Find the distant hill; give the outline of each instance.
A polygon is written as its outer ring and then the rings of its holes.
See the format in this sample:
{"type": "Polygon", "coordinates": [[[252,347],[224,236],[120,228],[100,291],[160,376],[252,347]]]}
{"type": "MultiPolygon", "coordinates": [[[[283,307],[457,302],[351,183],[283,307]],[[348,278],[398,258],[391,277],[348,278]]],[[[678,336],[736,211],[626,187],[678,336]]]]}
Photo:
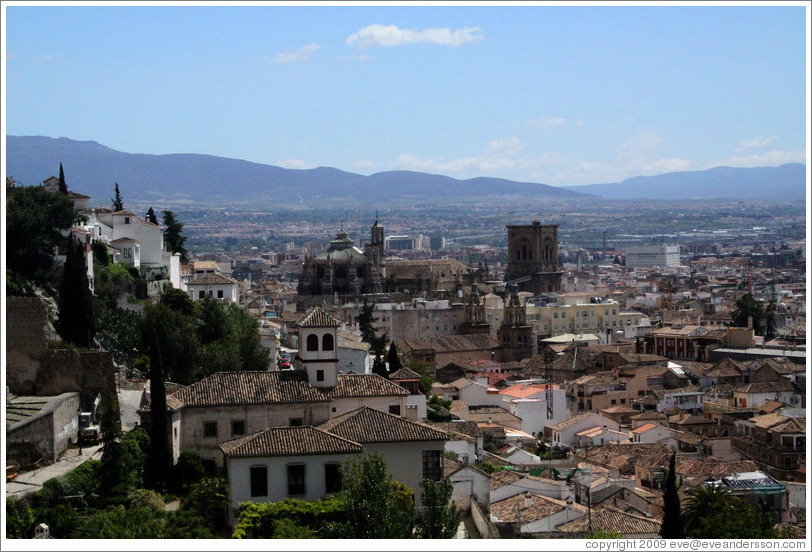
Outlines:
{"type": "Polygon", "coordinates": [[[757,199],[779,201],[804,201],[806,190],[806,165],[797,163],[792,163],[774,167],[742,168],[718,167],[702,171],[676,172],[653,176],[640,176],[627,179],[619,183],[572,186],[564,189],[592,194],[608,199],[723,199],[757,199]]]}
{"type": "Polygon", "coordinates": [[[34,136],[7,136],[6,172],[22,185],[33,185],[58,174],[59,164],[63,164],[68,189],[90,196],[92,205],[108,204],[117,181],[125,201],[163,205],[296,206],[308,207],[352,205],[368,205],[372,202],[461,203],[514,196],[530,200],[584,198],[583,193],[536,183],[523,183],[493,178],[455,179],[445,176],[405,171],[385,172],[366,176],[324,167],[306,170],[295,170],[234,159],[195,154],[150,155],[125,153],[111,149],[96,142],[34,136]]]}

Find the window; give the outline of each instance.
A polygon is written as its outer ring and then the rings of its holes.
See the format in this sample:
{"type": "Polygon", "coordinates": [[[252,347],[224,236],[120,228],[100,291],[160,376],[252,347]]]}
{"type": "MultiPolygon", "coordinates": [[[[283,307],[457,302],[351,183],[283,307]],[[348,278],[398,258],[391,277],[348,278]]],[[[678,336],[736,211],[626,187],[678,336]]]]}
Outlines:
{"type": "Polygon", "coordinates": [[[204,437],[217,437],[217,422],[210,421],[208,422],[204,422],[204,437]]]}
{"type": "Polygon", "coordinates": [[[250,467],[250,478],[251,496],[253,497],[268,496],[268,486],[267,467],[265,466],[250,467]]]}
{"type": "Polygon", "coordinates": [[[301,464],[287,466],[288,488],[288,495],[301,495],[305,494],[305,465],[301,464]]]}
{"type": "Polygon", "coordinates": [[[224,297],[224,293],[223,290],[218,290],[217,292],[217,296],[218,298],[222,298],[224,297]]]}
{"type": "Polygon", "coordinates": [[[232,436],[239,436],[245,434],[245,424],[244,420],[232,420],[232,436]]]}
{"type": "Polygon", "coordinates": [[[124,219],[124,223],[126,224],[130,224],[130,217],[125,217],[124,219]]]}
{"type": "Polygon", "coordinates": [[[289,421],[289,425],[292,426],[296,427],[304,425],[303,424],[303,422],[301,418],[291,418],[289,421]]]}
{"type": "Polygon", "coordinates": [[[431,479],[437,481],[441,479],[443,474],[441,456],[442,451],[436,450],[425,450],[422,452],[423,462],[423,479],[431,479]]]}
{"type": "Polygon", "coordinates": [[[325,464],[325,493],[336,493],[341,491],[341,479],[340,464],[330,463],[325,464]]]}
{"type": "Polygon", "coordinates": [[[324,371],[323,369],[320,369],[316,371],[316,380],[320,382],[325,380],[325,376],[324,371]]]}
{"type": "Polygon", "coordinates": [[[318,351],[318,336],[315,334],[310,334],[307,336],[306,347],[306,351],[318,351]]]}
{"type": "Polygon", "coordinates": [[[332,351],[334,348],[334,337],[330,334],[325,334],[322,339],[322,350],[327,351],[332,351]]]}
{"type": "Polygon", "coordinates": [[[203,291],[199,291],[198,293],[198,297],[199,299],[203,299],[205,296],[205,292],[203,291]]]}
{"type": "Polygon", "coordinates": [[[392,414],[396,415],[400,415],[401,413],[400,405],[390,405],[388,409],[389,413],[392,414]]]}

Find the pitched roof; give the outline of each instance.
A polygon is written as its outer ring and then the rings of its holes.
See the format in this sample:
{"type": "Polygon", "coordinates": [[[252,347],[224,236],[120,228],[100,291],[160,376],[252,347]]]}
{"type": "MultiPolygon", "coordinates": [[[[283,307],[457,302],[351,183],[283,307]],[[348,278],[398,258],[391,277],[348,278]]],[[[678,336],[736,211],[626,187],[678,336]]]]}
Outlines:
{"type": "Polygon", "coordinates": [[[319,307],[317,306],[309,310],[302,318],[297,321],[297,325],[300,327],[337,327],[341,325],[341,322],[336,319],[319,307]]]}
{"type": "Polygon", "coordinates": [[[187,285],[214,285],[237,284],[236,280],[216,273],[206,273],[197,275],[192,279],[187,282],[187,285]]]}
{"type": "Polygon", "coordinates": [[[306,372],[297,370],[278,371],[219,372],[176,392],[173,396],[186,406],[198,406],[247,405],[258,404],[328,402],[329,397],[310,385],[306,372]]]}
{"type": "MultiPolygon", "coordinates": [[[[511,397],[520,398],[524,398],[544,392],[545,394],[547,389],[547,384],[535,384],[531,385],[525,384],[517,384],[510,387],[500,390],[500,394],[506,395],[511,397]]],[[[552,388],[557,388],[557,385],[553,385],[552,388]]]]}
{"type": "MultiPolygon", "coordinates": [[[[608,531],[613,531],[626,536],[638,534],[658,534],[661,527],[661,521],[632,514],[614,508],[608,507],[591,511],[591,524],[593,528],[598,527],[608,531]]],[[[563,532],[574,533],[589,532],[590,519],[583,517],[557,526],[556,529],[563,532]]]]}
{"type": "Polygon", "coordinates": [[[550,425],[551,430],[556,431],[560,431],[574,424],[579,422],[590,418],[596,416],[603,418],[605,418],[601,415],[594,412],[585,412],[576,416],[568,418],[551,426],[550,425]]]}
{"type": "Polygon", "coordinates": [[[663,427],[659,424],[653,423],[646,423],[632,430],[632,433],[641,434],[658,427],[663,427]]]}
{"type": "Polygon", "coordinates": [[[522,475],[512,470],[501,470],[491,474],[490,483],[490,489],[494,490],[513,483],[522,479],[522,475]]]}
{"type": "MultiPolygon", "coordinates": [[[[497,522],[506,523],[515,523],[528,524],[560,512],[568,507],[567,502],[539,495],[530,494],[530,506],[525,506],[525,494],[521,493],[512,497],[491,504],[491,515],[497,518],[497,522]]],[[[587,507],[574,503],[569,506],[574,510],[584,515],[587,511],[587,507]]]]}
{"type": "Polygon", "coordinates": [[[780,381],[768,381],[751,383],[734,389],[734,392],[739,393],[766,393],[786,391],[790,391],[794,389],[792,382],[787,379],[780,381]]]}
{"type": "Polygon", "coordinates": [[[386,413],[365,406],[331,419],[318,427],[323,430],[360,443],[419,441],[444,441],[449,439],[450,435],[425,424],[410,421],[398,416],[386,413]]]}
{"type": "Polygon", "coordinates": [[[330,399],[368,397],[403,396],[409,395],[408,391],[396,383],[386,379],[376,374],[363,374],[347,373],[338,375],[337,387],[321,389],[321,392],[330,399]]]}
{"type": "Polygon", "coordinates": [[[417,373],[408,368],[404,367],[389,374],[389,380],[418,380],[422,377],[417,373]]]}
{"type": "Polygon", "coordinates": [[[220,443],[219,447],[225,455],[233,458],[242,457],[289,456],[304,455],[360,453],[364,450],[363,445],[344,438],[310,426],[300,426],[298,427],[272,427],[265,430],[220,443]]]}

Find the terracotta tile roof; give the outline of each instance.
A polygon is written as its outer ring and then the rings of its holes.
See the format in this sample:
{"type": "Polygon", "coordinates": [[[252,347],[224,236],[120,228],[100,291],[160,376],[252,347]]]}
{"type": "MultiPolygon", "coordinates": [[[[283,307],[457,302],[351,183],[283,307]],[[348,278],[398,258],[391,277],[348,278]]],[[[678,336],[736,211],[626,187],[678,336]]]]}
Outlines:
{"type": "Polygon", "coordinates": [[[187,282],[187,285],[214,285],[235,284],[236,280],[224,276],[216,273],[207,273],[198,275],[187,282]]]}
{"type": "Polygon", "coordinates": [[[464,335],[452,335],[433,338],[405,339],[399,342],[400,349],[405,353],[415,350],[433,350],[444,353],[460,351],[464,351],[490,349],[499,345],[498,339],[487,334],[464,335]]]}
{"type": "MultiPolygon", "coordinates": [[[[491,516],[497,518],[496,523],[515,523],[528,524],[547,517],[562,511],[568,507],[567,503],[563,501],[538,495],[530,495],[531,502],[529,506],[525,506],[525,494],[521,493],[512,497],[502,500],[491,505],[491,516]]],[[[583,514],[587,513],[587,508],[574,502],[571,506],[573,510],[583,514]]]]}
{"type": "Polygon", "coordinates": [[[297,321],[297,325],[300,327],[337,327],[341,325],[341,322],[336,319],[319,307],[317,306],[309,310],[302,318],[297,321]]]}
{"type": "Polygon", "coordinates": [[[389,379],[393,381],[396,380],[418,380],[422,377],[417,373],[405,367],[389,374],[389,379]]]}
{"type": "Polygon", "coordinates": [[[501,470],[491,474],[490,485],[490,489],[494,490],[513,483],[522,479],[522,475],[511,470],[501,470]]]}
{"type": "Polygon", "coordinates": [[[482,436],[482,431],[475,422],[467,421],[451,421],[449,422],[431,422],[429,425],[443,431],[453,434],[458,434],[473,439],[482,436]]]}
{"type": "Polygon", "coordinates": [[[632,420],[665,420],[666,416],[660,412],[651,410],[653,411],[645,411],[641,413],[630,418],[632,420]]]}
{"type": "Polygon", "coordinates": [[[632,430],[632,433],[639,434],[645,433],[645,432],[658,427],[662,427],[658,424],[654,423],[647,423],[642,425],[637,428],[632,430]]]}
{"type": "Polygon", "coordinates": [[[323,430],[360,443],[394,442],[413,441],[447,441],[451,435],[425,424],[410,421],[398,416],[382,412],[365,406],[329,420],[318,427],[323,430]]]}
{"type": "Polygon", "coordinates": [[[576,423],[587,419],[594,416],[603,417],[598,414],[593,412],[585,412],[576,416],[568,418],[551,426],[551,430],[555,431],[559,431],[563,430],[572,425],[576,423]]]}
{"type": "Polygon", "coordinates": [[[211,406],[291,403],[326,402],[330,399],[319,390],[311,386],[305,372],[294,370],[279,371],[219,372],[176,392],[173,396],[184,405],[193,406],[211,406]]]}
{"type": "Polygon", "coordinates": [[[786,391],[790,391],[794,389],[794,387],[791,381],[785,379],[782,381],[772,381],[751,383],[734,389],[734,392],[739,393],[768,393],[786,391]]]}
{"type": "Polygon", "coordinates": [[[298,427],[272,427],[262,431],[220,443],[219,447],[225,455],[233,458],[242,457],[293,456],[302,455],[335,454],[360,453],[364,451],[363,445],[341,437],[310,426],[298,427]]]}
{"type": "Polygon", "coordinates": [[[479,423],[485,423],[485,422],[504,425],[506,423],[521,423],[521,419],[508,411],[500,407],[485,407],[476,409],[469,407],[466,420],[479,423]]]}
{"type": "MultiPolygon", "coordinates": [[[[591,511],[591,524],[593,528],[598,528],[619,533],[626,537],[639,534],[658,534],[661,527],[661,521],[632,514],[614,508],[608,507],[591,511]]],[[[561,524],[555,528],[559,531],[573,533],[588,533],[590,521],[586,516],[576,520],[561,524]]]]}
{"type": "Polygon", "coordinates": [[[330,399],[366,397],[405,396],[409,395],[408,391],[399,385],[376,374],[361,374],[347,373],[338,375],[338,382],[336,388],[327,388],[320,390],[324,395],[330,399]]]}
{"type": "Polygon", "coordinates": [[[621,469],[627,467],[630,462],[636,458],[653,455],[665,455],[670,454],[669,450],[666,444],[662,443],[634,443],[632,444],[611,444],[589,447],[578,454],[578,458],[586,462],[617,469],[621,469]]]}
{"type": "MultiPolygon", "coordinates": [[[[499,393],[508,396],[518,398],[525,398],[537,394],[546,392],[547,385],[543,384],[530,385],[524,384],[517,384],[499,391],[499,393]]],[[[553,385],[552,388],[558,388],[558,385],[553,385]]]]}

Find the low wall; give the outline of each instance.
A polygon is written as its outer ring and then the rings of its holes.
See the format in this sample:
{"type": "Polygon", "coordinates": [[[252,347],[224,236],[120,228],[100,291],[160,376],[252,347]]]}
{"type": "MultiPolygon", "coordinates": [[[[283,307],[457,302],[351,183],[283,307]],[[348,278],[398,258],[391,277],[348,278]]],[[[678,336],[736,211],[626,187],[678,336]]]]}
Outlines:
{"type": "Polygon", "coordinates": [[[470,500],[471,507],[470,509],[473,522],[483,539],[492,539],[501,538],[498,529],[489,520],[478,504],[475,500],[470,500]]]}

